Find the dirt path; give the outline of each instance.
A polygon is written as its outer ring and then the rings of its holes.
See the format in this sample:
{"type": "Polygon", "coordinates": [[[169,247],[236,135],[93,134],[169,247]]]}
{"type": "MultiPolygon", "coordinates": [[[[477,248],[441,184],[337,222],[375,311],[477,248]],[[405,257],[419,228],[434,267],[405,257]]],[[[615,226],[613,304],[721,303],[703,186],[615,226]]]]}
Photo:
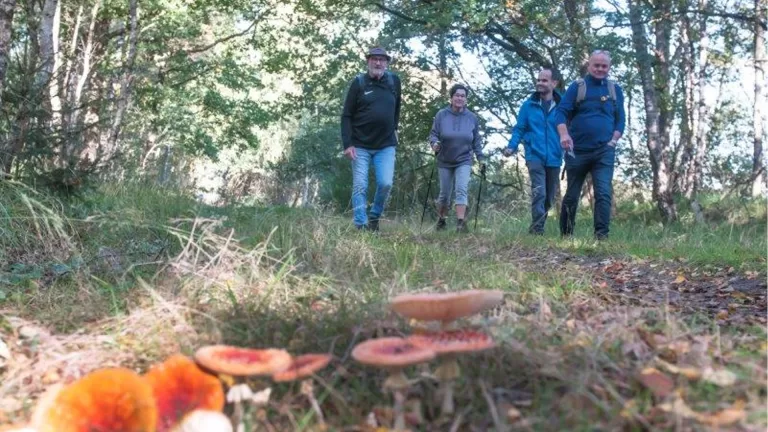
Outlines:
{"type": "Polygon", "coordinates": [[[703,314],[716,318],[720,324],[739,326],[753,324],[766,325],[766,315],[768,311],[766,273],[740,272],[731,267],[719,267],[711,265],[695,265],[682,262],[632,258],[624,256],[591,256],[579,255],[556,249],[543,249],[539,250],[517,246],[492,249],[478,242],[476,249],[478,256],[514,264],[522,271],[529,273],[549,274],[555,271],[566,277],[582,280],[587,279],[595,288],[604,290],[608,299],[623,305],[656,306],[668,304],[669,310],[688,315],[703,314]]]}

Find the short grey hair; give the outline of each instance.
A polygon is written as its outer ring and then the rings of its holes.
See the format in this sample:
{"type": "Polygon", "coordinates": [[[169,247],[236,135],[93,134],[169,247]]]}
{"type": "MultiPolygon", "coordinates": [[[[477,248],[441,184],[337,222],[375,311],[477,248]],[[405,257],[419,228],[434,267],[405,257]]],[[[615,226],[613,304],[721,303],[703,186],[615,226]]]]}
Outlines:
{"type": "Polygon", "coordinates": [[[607,57],[610,63],[612,59],[611,56],[610,51],[601,49],[596,49],[591,53],[590,57],[597,55],[603,55],[607,57]]]}

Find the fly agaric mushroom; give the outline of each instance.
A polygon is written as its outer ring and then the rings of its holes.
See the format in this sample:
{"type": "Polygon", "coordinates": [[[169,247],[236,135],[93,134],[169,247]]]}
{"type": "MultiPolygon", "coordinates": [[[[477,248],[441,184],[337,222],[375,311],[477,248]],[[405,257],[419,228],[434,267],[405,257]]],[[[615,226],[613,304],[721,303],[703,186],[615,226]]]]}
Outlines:
{"type": "MultiPolygon", "coordinates": [[[[326,354],[306,354],[294,358],[290,367],[284,371],[273,375],[272,377],[275,382],[281,382],[294,381],[298,379],[310,376],[315,372],[326,367],[331,360],[331,356],[326,354]]],[[[318,417],[318,421],[321,425],[325,425],[324,417],[318,403],[313,394],[313,388],[311,380],[307,380],[306,382],[302,382],[302,392],[309,400],[313,409],[318,417]]]]}
{"type": "Polygon", "coordinates": [[[494,307],[502,301],[504,292],[497,290],[469,290],[460,292],[448,293],[430,293],[408,294],[399,295],[392,300],[390,306],[397,313],[408,318],[424,321],[440,321],[443,329],[450,323],[460,318],[472,315],[494,307]]]}
{"type": "Polygon", "coordinates": [[[151,386],[140,376],[127,368],[108,368],[93,372],[50,395],[38,406],[33,416],[32,425],[37,432],[79,432],[102,431],[151,432],[156,430],[158,416],[157,409],[151,386]]]}
{"type": "MultiPolygon", "coordinates": [[[[287,351],[280,349],[254,349],[242,348],[225,345],[212,345],[198,349],[195,355],[195,360],[205,368],[222,375],[239,377],[265,375],[271,375],[283,371],[289,367],[292,361],[292,357],[287,351]]],[[[235,403],[234,422],[238,429],[243,416],[243,409],[241,403],[245,399],[252,398],[253,394],[247,384],[233,385],[229,390],[226,397],[227,401],[235,403]]]]}
{"type": "Polygon", "coordinates": [[[459,366],[454,354],[480,351],[492,348],[496,345],[490,336],[482,332],[471,330],[455,330],[421,334],[409,336],[407,340],[415,345],[433,350],[441,357],[440,366],[435,370],[435,375],[440,384],[440,390],[443,395],[441,410],[442,414],[453,414],[454,410],[453,389],[453,384],[460,374],[459,366]]]}
{"type": "Polygon", "coordinates": [[[231,422],[225,415],[218,411],[196,410],[185,417],[181,423],[177,427],[173,429],[173,432],[232,432],[233,430],[231,422]]]}
{"type": "Polygon", "coordinates": [[[174,355],[162,363],[151,368],[145,376],[153,390],[158,410],[158,419],[157,432],[167,432],[182,421],[185,416],[196,410],[222,411],[224,404],[224,395],[221,384],[217,378],[202,371],[195,362],[183,355],[174,355]]]}
{"type": "Polygon", "coordinates": [[[410,384],[403,371],[404,367],[429,361],[435,358],[435,352],[428,348],[418,346],[402,338],[394,337],[387,337],[365,341],[359,344],[352,350],[352,357],[358,362],[387,370],[389,374],[382,388],[393,392],[395,402],[394,406],[395,420],[394,429],[399,430],[405,429],[405,423],[404,406],[405,396],[404,392],[410,384]]]}

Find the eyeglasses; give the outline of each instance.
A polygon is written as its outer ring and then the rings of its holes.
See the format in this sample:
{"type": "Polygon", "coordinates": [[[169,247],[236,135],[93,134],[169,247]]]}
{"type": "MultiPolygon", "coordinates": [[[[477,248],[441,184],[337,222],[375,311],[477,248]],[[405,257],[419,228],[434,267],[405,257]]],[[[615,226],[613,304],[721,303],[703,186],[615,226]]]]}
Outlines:
{"type": "Polygon", "coordinates": [[[369,60],[375,62],[381,62],[385,63],[389,60],[385,57],[370,57],[369,60]]]}

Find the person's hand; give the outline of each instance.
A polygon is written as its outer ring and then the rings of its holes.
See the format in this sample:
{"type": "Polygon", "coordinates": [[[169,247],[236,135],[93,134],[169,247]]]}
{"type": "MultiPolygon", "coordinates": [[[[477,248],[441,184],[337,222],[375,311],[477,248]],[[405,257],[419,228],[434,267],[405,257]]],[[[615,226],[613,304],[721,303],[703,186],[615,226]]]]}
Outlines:
{"type": "Polygon", "coordinates": [[[354,146],[351,146],[344,150],[344,156],[348,159],[354,161],[356,158],[356,150],[354,146]]]}
{"type": "Polygon", "coordinates": [[[573,149],[573,143],[572,139],[569,134],[565,133],[567,134],[561,136],[560,139],[560,143],[562,148],[567,151],[573,149]]]}
{"type": "Polygon", "coordinates": [[[432,150],[434,153],[438,153],[440,151],[441,147],[439,143],[432,143],[431,146],[432,150]]]}
{"type": "Polygon", "coordinates": [[[615,147],[617,143],[617,140],[613,139],[606,144],[611,147],[615,147]]]}
{"type": "Polygon", "coordinates": [[[509,148],[505,148],[502,153],[503,156],[505,157],[509,157],[515,154],[515,152],[513,149],[509,148]]]}

